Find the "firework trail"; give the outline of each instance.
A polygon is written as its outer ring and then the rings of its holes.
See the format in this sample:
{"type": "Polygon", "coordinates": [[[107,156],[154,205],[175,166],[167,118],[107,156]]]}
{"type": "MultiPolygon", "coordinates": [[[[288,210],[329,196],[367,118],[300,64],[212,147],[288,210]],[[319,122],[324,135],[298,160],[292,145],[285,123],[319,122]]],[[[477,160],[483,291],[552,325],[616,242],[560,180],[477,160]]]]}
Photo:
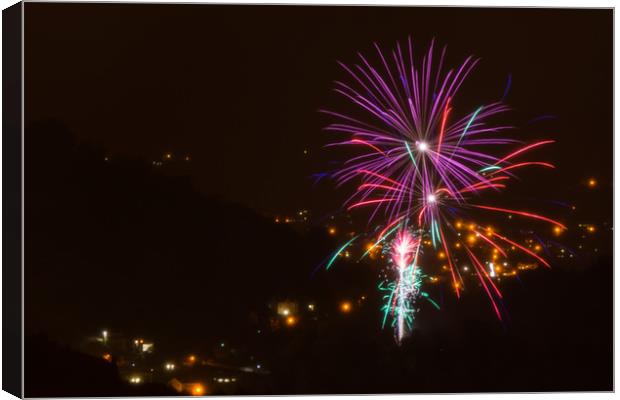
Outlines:
{"type": "Polygon", "coordinates": [[[404,47],[399,44],[388,54],[375,45],[378,63],[373,65],[365,56],[359,54],[359,63],[352,65],[340,64],[350,78],[350,82],[337,81],[335,91],[353,104],[357,110],[355,114],[321,110],[336,119],[325,130],[346,135],[347,139],[326,145],[355,147],[359,154],[345,161],[341,168],[331,173],[338,186],[358,181],[357,189],[345,202],[346,210],[369,208],[369,222],[384,227],[367,253],[397,235],[390,249],[392,263],[399,272],[398,278],[382,287],[396,306],[387,305],[386,314],[396,316],[397,332],[405,332],[404,327],[411,318],[411,299],[415,298],[423,281],[422,274],[416,275],[418,254],[423,242],[429,240],[436,253],[444,256],[454,292],[460,297],[465,283],[460,270],[455,266],[456,253],[471,262],[473,273],[488,296],[498,318],[502,318],[498,305],[502,295],[490,274],[481,259],[480,252],[492,250],[494,261],[500,257],[507,259],[509,251],[519,251],[536,262],[549,267],[548,262],[526,246],[498,231],[475,221],[463,223],[462,218],[474,213],[505,214],[514,219],[529,219],[537,223],[550,224],[562,232],[566,225],[534,212],[483,203],[483,194],[489,191],[502,191],[523,167],[555,168],[553,164],[537,160],[524,160],[525,156],[553,142],[549,140],[526,143],[499,135],[514,127],[491,122],[494,118],[510,109],[502,100],[492,101],[462,113],[457,110],[457,95],[466,79],[480,60],[469,55],[458,67],[444,72],[446,47],[436,57],[433,42],[420,62],[414,56],[414,48],[410,38],[404,47]],[[406,233],[411,227],[416,235],[406,233]]]}
{"type": "Polygon", "coordinates": [[[421,288],[425,276],[422,271],[421,267],[417,264],[421,241],[407,230],[403,229],[399,231],[386,252],[390,260],[391,267],[386,273],[386,280],[380,283],[379,290],[385,292],[383,310],[384,314],[383,326],[385,326],[387,319],[391,316],[397,342],[400,343],[411,331],[417,310],[417,302],[422,297],[427,298],[435,307],[440,308],[421,288]],[[390,275],[394,278],[389,279],[390,275]]]}

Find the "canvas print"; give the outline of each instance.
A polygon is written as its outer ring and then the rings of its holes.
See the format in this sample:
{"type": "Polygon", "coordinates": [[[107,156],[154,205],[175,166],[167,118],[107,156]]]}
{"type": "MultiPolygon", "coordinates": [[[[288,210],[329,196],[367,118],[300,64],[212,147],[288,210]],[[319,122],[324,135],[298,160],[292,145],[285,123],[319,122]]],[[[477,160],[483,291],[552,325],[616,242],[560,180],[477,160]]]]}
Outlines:
{"type": "Polygon", "coordinates": [[[613,114],[613,9],[165,4],[26,3],[24,9],[24,303],[24,386],[26,397],[107,396],[172,396],[613,391],[613,114]]]}

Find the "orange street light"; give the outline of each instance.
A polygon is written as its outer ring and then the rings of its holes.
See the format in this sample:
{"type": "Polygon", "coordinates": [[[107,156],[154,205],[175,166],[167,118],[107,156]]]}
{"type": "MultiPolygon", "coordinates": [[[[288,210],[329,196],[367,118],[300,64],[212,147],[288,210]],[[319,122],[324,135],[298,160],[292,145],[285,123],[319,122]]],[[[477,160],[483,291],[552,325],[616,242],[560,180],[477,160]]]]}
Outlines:
{"type": "Polygon", "coordinates": [[[200,396],[204,394],[205,393],[205,389],[203,385],[201,384],[195,384],[192,389],[192,395],[196,396],[200,396]]]}

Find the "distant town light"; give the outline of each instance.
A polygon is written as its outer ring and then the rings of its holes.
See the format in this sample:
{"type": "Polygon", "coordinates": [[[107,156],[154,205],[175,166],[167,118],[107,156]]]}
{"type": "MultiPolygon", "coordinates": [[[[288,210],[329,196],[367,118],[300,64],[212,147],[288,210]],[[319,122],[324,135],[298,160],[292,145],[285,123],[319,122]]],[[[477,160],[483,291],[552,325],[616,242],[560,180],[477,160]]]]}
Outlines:
{"type": "Polygon", "coordinates": [[[352,307],[350,302],[346,301],[345,301],[340,304],[340,309],[342,313],[348,313],[350,312],[352,307]]]}
{"type": "Polygon", "coordinates": [[[205,389],[203,385],[201,384],[195,384],[192,389],[192,395],[199,396],[203,395],[205,391],[205,389]]]}
{"type": "Polygon", "coordinates": [[[294,316],[290,316],[286,318],[286,324],[289,326],[293,326],[297,323],[297,319],[294,316]]]}
{"type": "Polygon", "coordinates": [[[496,277],[496,270],[493,263],[491,261],[489,264],[488,262],[490,275],[492,277],[496,277]]]}
{"type": "Polygon", "coordinates": [[[142,380],[140,376],[132,376],[130,379],[130,383],[135,384],[139,384],[143,381],[142,380]]]}
{"type": "Polygon", "coordinates": [[[593,188],[597,186],[597,180],[594,178],[590,178],[588,181],[588,186],[591,188],[593,188]]]}

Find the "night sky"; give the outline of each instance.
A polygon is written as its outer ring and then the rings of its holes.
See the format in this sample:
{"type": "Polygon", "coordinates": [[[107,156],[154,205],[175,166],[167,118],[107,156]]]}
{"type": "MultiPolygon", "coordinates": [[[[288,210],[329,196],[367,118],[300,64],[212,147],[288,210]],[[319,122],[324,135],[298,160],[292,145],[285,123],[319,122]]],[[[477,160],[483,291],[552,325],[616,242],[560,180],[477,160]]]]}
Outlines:
{"type": "MultiPolygon", "coordinates": [[[[331,169],[330,162],[340,160],[321,147],[335,138],[321,130],[330,121],[317,110],[339,104],[331,82],[347,77],[336,62],[355,63],[357,51],[370,55],[373,41],[387,48],[411,35],[417,48],[425,50],[432,38],[448,48],[448,64],[455,65],[471,53],[483,59],[460,92],[473,107],[502,95],[509,74],[513,80],[507,101],[516,110],[509,120],[520,128],[511,134],[522,139],[551,138],[559,141],[543,154],[559,167],[550,179],[533,179],[525,172],[526,187],[552,200],[567,200],[589,176],[594,175],[607,185],[611,185],[612,159],[612,13],[606,10],[586,10],[339,7],[291,7],[131,5],[28,4],[26,32],[26,123],[46,118],[62,121],[81,139],[101,144],[113,155],[123,154],[148,160],[161,158],[162,153],[191,154],[194,163],[191,173],[201,191],[220,195],[265,213],[292,212],[305,207],[319,213],[336,211],[347,195],[347,190],[335,191],[331,183],[312,186],[311,174],[331,169]],[[558,118],[527,126],[533,118],[548,115],[558,118]]],[[[611,208],[611,197],[606,197],[605,210],[611,208]]]]}
{"type": "MultiPolygon", "coordinates": [[[[26,335],[42,335],[71,346],[104,326],[127,335],[152,335],[161,354],[207,351],[212,344],[228,339],[271,358],[276,388],[259,393],[335,393],[405,391],[609,390],[611,380],[613,93],[612,10],[180,5],[26,3],[25,8],[25,216],[26,335]],[[453,111],[461,115],[501,98],[511,80],[506,101],[513,109],[499,120],[516,127],[507,135],[525,141],[556,139],[529,158],[556,164],[556,170],[524,169],[505,192],[488,200],[496,205],[537,211],[569,225],[567,233],[558,239],[571,249],[584,242],[586,249],[573,260],[553,259],[553,269],[526,272],[522,279],[503,282],[509,318],[498,324],[483,293],[475,288],[457,302],[449,286],[430,289],[443,310],[422,309],[414,341],[397,349],[390,334],[378,329],[379,299],[374,265],[344,261],[333,271],[316,273],[316,267],[344,241],[344,229],[333,238],[325,230],[329,216],[343,217],[342,203],[354,190],[350,185],[338,188],[328,179],[315,182],[313,174],[331,170],[352,153],[323,147],[343,137],[323,130],[332,120],[318,110],[332,109],[352,114],[360,112],[333,92],[335,80],[350,80],[337,62],[356,63],[358,51],[375,61],[373,41],[386,50],[411,36],[420,56],[434,37],[438,46],[447,45],[446,65],[455,66],[472,54],[482,59],[459,92],[453,111]],[[307,327],[256,346],[256,321],[268,320],[267,303],[279,298],[314,299],[321,310],[363,294],[369,304],[348,323],[337,319],[334,309],[319,328],[307,327]],[[302,228],[273,223],[275,217],[294,214],[309,209],[312,223],[302,228]],[[578,224],[596,224],[596,234],[582,237],[578,224]],[[363,365],[365,369],[340,376],[341,371],[363,365]],[[591,177],[598,182],[594,189],[586,184],[591,177]],[[485,382],[474,376],[494,376],[485,382]]],[[[367,230],[367,211],[352,212],[351,232],[367,230]]],[[[519,233],[539,225],[522,220],[504,229],[519,233]]],[[[490,216],[489,223],[507,222],[490,216]]]]}

